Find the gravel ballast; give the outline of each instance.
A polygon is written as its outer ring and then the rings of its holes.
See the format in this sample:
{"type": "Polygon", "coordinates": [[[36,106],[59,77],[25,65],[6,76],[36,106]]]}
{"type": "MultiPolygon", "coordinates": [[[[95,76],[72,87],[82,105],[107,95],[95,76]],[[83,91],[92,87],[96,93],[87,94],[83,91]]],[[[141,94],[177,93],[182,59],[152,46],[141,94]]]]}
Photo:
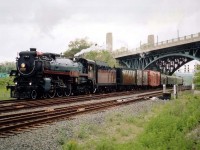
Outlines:
{"type": "Polygon", "coordinates": [[[130,105],[120,106],[108,109],[98,112],[94,112],[73,117],[75,119],[71,120],[67,120],[48,125],[43,126],[40,128],[29,131],[5,138],[0,138],[0,149],[5,150],[42,150],[40,149],[57,150],[62,149],[61,145],[63,141],[62,142],[63,136],[66,140],[67,139],[73,138],[74,134],[73,132],[78,129],[83,125],[87,123],[96,125],[97,124],[103,124],[105,121],[106,117],[110,114],[116,113],[124,115],[128,114],[134,115],[132,116],[137,115],[142,112],[147,112],[151,110],[153,105],[156,104],[162,104],[166,103],[166,101],[158,100],[159,99],[155,99],[153,100],[143,101],[131,104],[130,105]]]}

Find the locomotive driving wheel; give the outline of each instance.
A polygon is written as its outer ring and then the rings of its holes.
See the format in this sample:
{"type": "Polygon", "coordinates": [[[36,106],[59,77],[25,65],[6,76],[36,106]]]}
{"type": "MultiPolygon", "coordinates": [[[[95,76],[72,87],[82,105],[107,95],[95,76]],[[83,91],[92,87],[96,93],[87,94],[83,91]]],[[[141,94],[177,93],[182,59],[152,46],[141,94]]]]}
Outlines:
{"type": "Polygon", "coordinates": [[[38,98],[37,97],[37,93],[36,90],[32,90],[31,94],[31,98],[34,99],[38,98]]]}
{"type": "Polygon", "coordinates": [[[72,88],[71,84],[67,84],[69,85],[66,85],[66,88],[64,92],[65,96],[70,96],[72,91],[72,88]]]}
{"type": "Polygon", "coordinates": [[[58,97],[62,97],[63,95],[63,88],[59,87],[61,88],[57,88],[56,93],[58,97]]]}
{"type": "Polygon", "coordinates": [[[43,98],[47,98],[48,94],[47,96],[47,93],[43,93],[43,97],[42,95],[43,98]]]}
{"type": "Polygon", "coordinates": [[[48,97],[50,98],[54,98],[56,94],[56,90],[55,87],[52,86],[49,92],[48,93],[48,97]]]}

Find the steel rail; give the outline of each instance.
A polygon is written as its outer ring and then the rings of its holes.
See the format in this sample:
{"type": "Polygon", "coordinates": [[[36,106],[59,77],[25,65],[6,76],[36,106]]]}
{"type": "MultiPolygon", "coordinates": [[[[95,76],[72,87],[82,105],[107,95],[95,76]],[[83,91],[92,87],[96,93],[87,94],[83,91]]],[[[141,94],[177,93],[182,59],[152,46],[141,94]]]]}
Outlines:
{"type": "MultiPolygon", "coordinates": [[[[36,108],[50,106],[63,104],[67,104],[74,103],[82,101],[88,101],[94,99],[98,99],[105,98],[113,96],[124,96],[132,94],[136,94],[139,92],[132,91],[129,91],[125,92],[119,92],[103,94],[95,95],[89,95],[73,97],[63,98],[65,97],[61,98],[45,100],[26,101],[21,102],[9,103],[4,103],[0,104],[0,114],[3,113],[20,110],[25,109],[36,108]]],[[[146,91],[142,91],[141,93],[148,92],[146,91]]]]}
{"type": "Polygon", "coordinates": [[[162,92],[159,91],[154,93],[144,94],[140,96],[136,97],[118,98],[119,99],[103,102],[97,102],[89,104],[84,104],[59,108],[47,111],[46,110],[40,111],[35,111],[31,113],[28,114],[24,113],[18,114],[18,118],[17,116],[7,116],[0,120],[0,136],[10,135],[8,134],[11,133],[15,134],[16,131],[23,130],[36,125],[39,125],[47,123],[51,123],[59,120],[68,119],[73,116],[80,114],[107,108],[116,106],[121,105],[132,103],[139,100],[144,100],[148,96],[162,95],[162,92]]]}

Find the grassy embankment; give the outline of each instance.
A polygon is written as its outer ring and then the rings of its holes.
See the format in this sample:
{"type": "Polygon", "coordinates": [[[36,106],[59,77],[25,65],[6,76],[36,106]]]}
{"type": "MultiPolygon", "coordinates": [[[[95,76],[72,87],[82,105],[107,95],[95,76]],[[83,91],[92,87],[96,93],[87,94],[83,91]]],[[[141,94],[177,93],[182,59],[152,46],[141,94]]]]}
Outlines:
{"type": "Polygon", "coordinates": [[[112,116],[108,116],[105,124],[97,125],[92,125],[88,124],[80,125],[79,131],[73,131],[74,135],[72,139],[65,139],[64,135],[59,142],[63,145],[63,149],[68,150],[90,149],[105,150],[146,150],[146,149],[151,150],[159,149],[157,150],[168,149],[191,149],[193,150],[200,149],[200,108],[199,110],[200,102],[200,95],[194,95],[188,92],[187,93],[183,92],[185,93],[179,97],[179,99],[170,101],[163,105],[158,105],[153,108],[151,112],[145,112],[141,114],[136,116],[116,114],[112,116]]]}
{"type": "Polygon", "coordinates": [[[13,79],[9,77],[5,78],[0,78],[0,100],[10,99],[10,91],[6,89],[7,83],[12,84],[13,79]]]}

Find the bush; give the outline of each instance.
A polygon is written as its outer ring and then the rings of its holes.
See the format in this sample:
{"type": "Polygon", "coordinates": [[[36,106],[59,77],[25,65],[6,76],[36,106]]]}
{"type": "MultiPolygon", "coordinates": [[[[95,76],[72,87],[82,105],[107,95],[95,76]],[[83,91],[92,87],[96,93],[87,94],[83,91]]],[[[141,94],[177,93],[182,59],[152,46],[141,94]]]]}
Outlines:
{"type": "Polygon", "coordinates": [[[192,149],[196,149],[199,145],[190,139],[189,139],[185,136],[190,132],[199,124],[200,116],[199,105],[200,107],[200,99],[199,97],[195,97],[190,95],[176,101],[167,104],[163,109],[158,115],[158,116],[154,118],[146,125],[144,133],[139,137],[137,141],[134,145],[137,150],[137,148],[146,149],[192,149]]]}
{"type": "Polygon", "coordinates": [[[10,94],[9,90],[6,89],[6,86],[9,84],[13,84],[13,78],[8,77],[6,78],[0,78],[0,100],[3,99],[9,99],[10,98],[10,94]]]}
{"type": "Polygon", "coordinates": [[[9,84],[13,84],[13,78],[7,77],[5,78],[0,78],[0,87],[6,87],[8,83],[9,84]]]}

